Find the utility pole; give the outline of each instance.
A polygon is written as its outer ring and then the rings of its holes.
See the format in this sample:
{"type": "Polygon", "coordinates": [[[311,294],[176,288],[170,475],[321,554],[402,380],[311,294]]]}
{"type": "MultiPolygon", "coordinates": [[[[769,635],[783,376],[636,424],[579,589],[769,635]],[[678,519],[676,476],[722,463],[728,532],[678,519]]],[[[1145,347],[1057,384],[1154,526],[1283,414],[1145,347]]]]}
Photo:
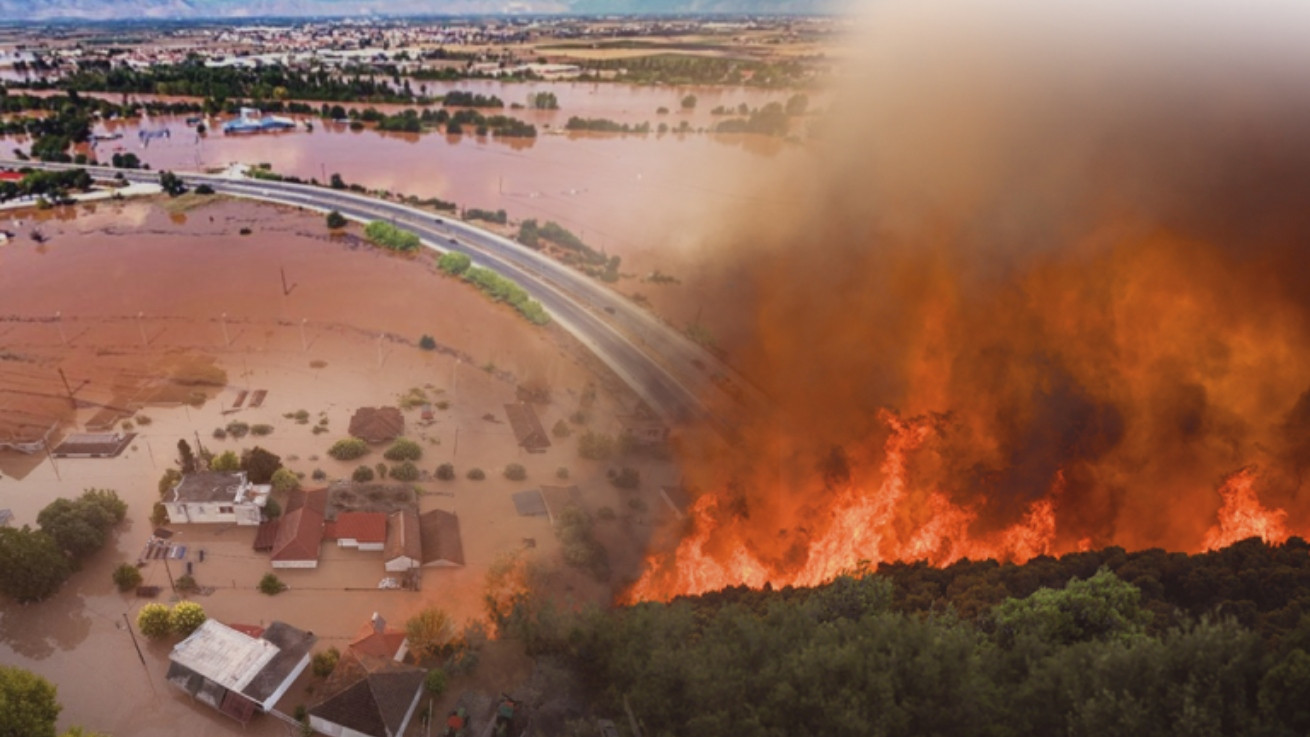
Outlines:
{"type": "Polygon", "coordinates": [[[302,318],[300,325],[300,334],[302,341],[302,350],[307,353],[308,347],[305,329],[307,321],[307,318],[302,318]]]}
{"type": "Polygon", "coordinates": [[[73,391],[66,377],[66,375],[61,366],[57,369],[65,387],[71,406],[76,410],[76,402],[73,391]]]}
{"type": "Polygon", "coordinates": [[[382,348],[382,342],[385,335],[384,333],[380,333],[378,339],[377,347],[378,361],[378,367],[381,368],[383,359],[382,348]]]}
{"type": "Polygon", "coordinates": [[[64,346],[69,345],[62,325],[62,320],[61,311],[57,311],[54,315],[61,341],[64,346]]]}
{"type": "Polygon", "coordinates": [[[226,321],[227,313],[223,312],[220,317],[225,347],[230,347],[230,341],[227,329],[226,321]]]}
{"type": "Polygon", "coordinates": [[[141,310],[137,315],[137,323],[143,347],[146,347],[148,344],[142,321],[144,314],[141,310]]]}

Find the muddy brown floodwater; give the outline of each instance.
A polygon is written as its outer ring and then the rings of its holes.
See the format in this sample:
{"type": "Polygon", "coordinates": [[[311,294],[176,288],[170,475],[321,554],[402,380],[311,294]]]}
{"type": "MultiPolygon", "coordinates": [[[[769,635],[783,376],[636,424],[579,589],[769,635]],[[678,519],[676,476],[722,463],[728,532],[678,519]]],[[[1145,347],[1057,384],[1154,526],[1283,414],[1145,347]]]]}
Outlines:
{"type": "MultiPolygon", "coordinates": [[[[62,728],[75,724],[116,735],[283,735],[287,727],[271,718],[256,719],[246,730],[164,682],[169,643],[143,643],[144,666],[125,627],[147,600],[117,593],[109,574],[121,561],[137,561],[152,527],[148,519],[159,476],[173,461],[179,439],[219,452],[263,445],[313,485],[348,477],[358,464],[382,461],[380,448],[360,461],[336,462],[324,452],[344,432],[356,407],[394,403],[413,387],[450,406],[425,425],[416,410],[406,411],[406,434],[422,446],[419,510],[446,509],[459,514],[466,566],[424,570],[420,592],[377,591],[383,572],[380,555],[323,545],[318,569],[277,571],[291,590],[271,598],[254,589],[270,565],[266,555],[252,552],[253,527],[178,525],[176,540],[189,548],[184,560],[145,562],[145,583],[165,587],[159,601],[170,602],[169,580],[190,566],[198,583],[213,592],[195,597],[213,618],[259,625],[278,618],[318,634],[321,647],[344,647],[374,610],[397,625],[429,603],[443,607],[460,623],[482,617],[483,580],[494,560],[511,551],[558,560],[558,545],[546,519],[516,516],[511,494],[554,480],[558,467],[568,468],[587,508],[611,507],[620,513],[597,530],[611,548],[616,575],[610,584],[564,578],[579,599],[606,601],[639,564],[641,546],[660,515],[659,485],[677,482],[669,463],[641,463],[642,492],[619,491],[605,482],[603,465],[578,459],[573,441],[558,441],[543,454],[527,454],[517,447],[503,410],[521,381],[542,382],[551,388],[551,402],[537,409],[546,428],[576,411],[585,385],[598,379],[591,360],[558,327],[536,328],[457,281],[440,277],[427,258],[408,259],[377,251],[351,236],[330,237],[319,214],[216,198],[187,212],[167,212],[162,202],[136,201],[55,210],[34,221],[31,213],[5,214],[4,224],[19,237],[0,249],[0,394],[11,393],[18,379],[64,371],[86,405],[76,411],[74,430],[98,410],[93,401],[121,371],[147,377],[182,358],[218,362],[229,382],[201,407],[145,405],[132,420],[139,435],[121,458],[56,460],[0,456],[0,507],[14,510],[14,525],[34,524],[38,510],[55,498],[75,496],[87,487],[114,488],[129,505],[128,519],[54,598],[28,606],[0,603],[0,661],[30,669],[58,684],[62,728]],[[211,431],[235,420],[274,427],[268,437],[218,440],[211,431]],[[264,406],[231,410],[240,391],[267,389],[264,406]],[[500,472],[511,461],[526,466],[528,481],[508,482],[500,472]],[[440,463],[453,462],[459,478],[446,483],[429,479],[440,463]],[[439,350],[421,351],[415,344],[423,333],[435,337],[439,350]],[[284,417],[303,408],[312,418],[306,425],[284,417]],[[464,477],[474,467],[487,471],[483,482],[464,477]],[[41,245],[28,237],[35,226],[49,238],[41,245]]],[[[628,397],[603,381],[591,427],[615,433],[615,409],[628,397]]],[[[278,706],[285,713],[311,700],[307,675],[278,706]]]]}

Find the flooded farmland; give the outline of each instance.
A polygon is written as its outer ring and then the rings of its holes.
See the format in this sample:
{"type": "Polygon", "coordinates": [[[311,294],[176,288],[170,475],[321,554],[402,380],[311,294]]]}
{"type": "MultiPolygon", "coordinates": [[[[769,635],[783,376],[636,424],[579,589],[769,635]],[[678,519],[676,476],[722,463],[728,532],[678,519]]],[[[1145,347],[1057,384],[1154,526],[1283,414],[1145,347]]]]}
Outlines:
{"type": "MultiPolygon", "coordinates": [[[[396,257],[366,246],[354,234],[330,237],[318,215],[218,198],[185,209],[164,207],[166,200],[113,203],[5,215],[4,224],[19,236],[0,250],[0,339],[5,386],[41,386],[46,393],[63,394],[56,372],[63,370],[83,405],[75,414],[78,426],[94,414],[108,387],[127,377],[149,377],[180,357],[215,361],[226,373],[226,386],[213,389],[202,406],[148,403],[129,419],[137,436],[120,458],[51,460],[5,454],[0,472],[0,508],[13,509],[15,525],[32,524],[43,505],[91,487],[115,489],[129,505],[128,519],[56,596],[37,605],[0,605],[0,662],[22,666],[59,684],[61,728],[76,723],[112,734],[156,736],[187,734],[225,735],[240,727],[164,682],[168,644],[142,642],[143,665],[124,623],[147,601],[115,591],[108,574],[120,562],[137,560],[152,528],[148,518],[160,474],[172,464],[179,439],[218,452],[260,445],[273,451],[310,486],[349,476],[359,462],[336,461],[324,454],[358,407],[391,404],[412,388],[447,406],[425,423],[414,409],[406,412],[407,434],[423,446],[420,510],[445,509],[460,515],[466,566],[424,570],[421,592],[376,590],[383,571],[379,555],[323,544],[319,569],[278,571],[291,590],[271,598],[254,588],[269,566],[266,554],[252,552],[253,527],[176,526],[176,540],[191,550],[183,561],[145,561],[145,584],[163,587],[159,601],[170,602],[169,580],[189,569],[208,593],[194,599],[220,621],[263,625],[276,618],[317,633],[321,646],[344,647],[375,610],[397,625],[426,604],[437,603],[459,623],[481,616],[483,576],[499,556],[528,546],[549,556],[558,548],[547,519],[517,516],[510,495],[553,478],[566,466],[591,503],[628,511],[626,494],[603,482],[602,464],[578,459],[572,444],[558,443],[544,453],[527,455],[516,445],[504,411],[522,381],[549,385],[552,401],[538,412],[548,427],[576,410],[585,386],[597,378],[585,355],[557,328],[536,329],[467,286],[436,274],[429,259],[396,257]],[[262,438],[216,439],[212,431],[233,421],[269,424],[274,432],[262,438]],[[241,391],[267,390],[263,406],[232,409],[241,391]],[[526,466],[528,482],[510,483],[499,472],[510,461],[526,466]],[[460,476],[444,483],[430,480],[441,462],[453,462],[460,476]],[[306,409],[316,423],[299,425],[285,416],[306,409]],[[428,352],[415,345],[422,334],[433,336],[437,349],[428,352]],[[487,470],[483,482],[464,478],[472,467],[487,470]]],[[[599,533],[631,541],[645,536],[655,515],[624,512],[599,533]]],[[[310,699],[314,678],[306,675],[279,706],[286,713],[310,699]]],[[[609,431],[610,404],[621,400],[602,388],[595,427],[609,431]]],[[[286,724],[260,718],[244,734],[286,735],[286,724]]],[[[654,483],[674,482],[668,464],[650,463],[641,472],[654,483]]],[[[364,463],[382,460],[377,450],[364,463]]]]}

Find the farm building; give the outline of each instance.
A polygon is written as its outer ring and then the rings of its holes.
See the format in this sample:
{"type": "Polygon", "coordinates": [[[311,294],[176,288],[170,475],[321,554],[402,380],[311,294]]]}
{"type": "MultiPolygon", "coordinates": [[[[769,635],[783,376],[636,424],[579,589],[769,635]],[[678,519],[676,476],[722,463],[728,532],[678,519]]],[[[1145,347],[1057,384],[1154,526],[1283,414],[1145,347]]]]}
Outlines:
{"type": "Polygon", "coordinates": [[[208,471],[185,475],[165,498],[163,503],[171,523],[235,523],[239,525],[259,525],[270,490],[268,485],[250,485],[245,472],[217,472],[208,471]]]}
{"type": "Polygon", "coordinates": [[[343,655],[320,691],[322,698],[309,709],[310,727],[316,731],[330,737],[397,737],[404,734],[424,693],[425,673],[422,669],[399,662],[392,658],[363,654],[351,647],[343,655]]]}
{"type": "Polygon", "coordinates": [[[339,513],[336,519],[327,523],[325,537],[336,540],[339,547],[348,548],[356,548],[363,551],[383,551],[387,535],[387,514],[379,512],[363,512],[350,511],[339,513]]]}
{"type": "Polygon", "coordinates": [[[210,619],[174,647],[171,654],[167,680],[196,699],[243,723],[247,722],[256,711],[269,711],[310,663],[310,651],[317,639],[314,635],[278,621],[273,622],[257,636],[210,619]]]}
{"type": "Polygon", "coordinates": [[[412,510],[392,512],[388,519],[387,538],[383,549],[384,569],[390,572],[400,572],[420,567],[422,563],[422,551],[421,534],[418,515],[412,510]]]}
{"type": "Polygon", "coordinates": [[[277,522],[277,528],[272,547],[272,567],[277,568],[316,568],[318,564],[319,548],[324,536],[324,512],[327,494],[325,488],[311,491],[294,490],[288,498],[288,509],[277,522]]]}
{"type": "Polygon", "coordinates": [[[394,407],[364,407],[357,410],[351,418],[348,429],[350,435],[370,443],[379,443],[388,442],[400,436],[404,429],[404,419],[399,409],[394,407]]]}

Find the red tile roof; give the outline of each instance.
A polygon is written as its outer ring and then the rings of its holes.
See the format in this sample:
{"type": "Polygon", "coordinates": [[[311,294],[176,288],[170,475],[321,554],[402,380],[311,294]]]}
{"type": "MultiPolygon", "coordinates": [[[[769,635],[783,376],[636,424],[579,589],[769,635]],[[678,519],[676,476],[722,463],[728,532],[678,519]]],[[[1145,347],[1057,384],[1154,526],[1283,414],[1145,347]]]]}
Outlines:
{"type": "Polygon", "coordinates": [[[22,180],[25,175],[20,172],[12,171],[0,171],[0,181],[10,181],[17,182],[22,180]]]}
{"type": "Polygon", "coordinates": [[[369,655],[394,659],[406,638],[405,632],[400,630],[388,627],[382,632],[377,632],[372,622],[364,624],[356,637],[349,645],[350,649],[362,655],[369,655]]]}
{"type": "Polygon", "coordinates": [[[323,512],[326,502],[326,489],[307,492],[298,490],[293,492],[288,502],[289,511],[280,519],[271,558],[275,561],[318,561],[319,547],[324,535],[324,521],[323,512]]]}
{"type": "Polygon", "coordinates": [[[354,539],[361,543],[384,543],[387,535],[387,517],[385,513],[377,512],[342,512],[337,517],[334,523],[329,523],[329,530],[325,535],[330,539],[354,539]]]}
{"type": "Polygon", "coordinates": [[[349,424],[348,433],[353,436],[371,443],[379,443],[392,440],[401,435],[404,428],[404,420],[400,410],[394,407],[364,407],[357,410],[352,417],[349,424]]]}

